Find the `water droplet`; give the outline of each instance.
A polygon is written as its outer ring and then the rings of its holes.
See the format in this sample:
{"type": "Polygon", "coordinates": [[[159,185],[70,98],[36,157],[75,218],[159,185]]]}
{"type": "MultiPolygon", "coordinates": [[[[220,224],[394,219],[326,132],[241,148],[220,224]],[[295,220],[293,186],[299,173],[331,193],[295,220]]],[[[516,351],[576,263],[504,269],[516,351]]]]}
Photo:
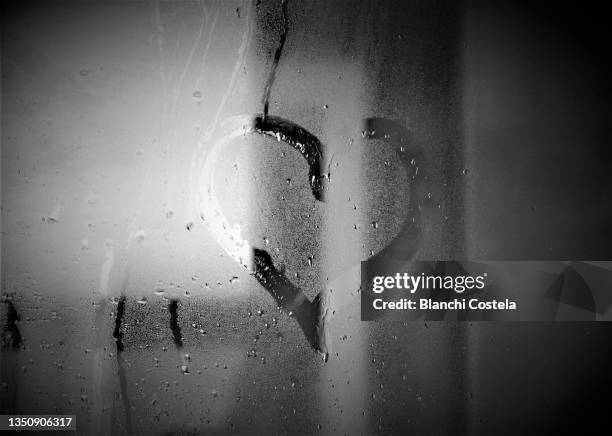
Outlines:
{"type": "Polygon", "coordinates": [[[410,164],[414,166],[416,164],[416,160],[417,159],[413,158],[410,160],[410,164]]]}
{"type": "Polygon", "coordinates": [[[377,221],[373,221],[371,224],[372,228],[377,229],[379,227],[379,223],[377,221]]]}
{"type": "Polygon", "coordinates": [[[89,75],[89,70],[85,68],[84,68],[80,70],[80,75],[84,77],[89,75]]]}
{"type": "Polygon", "coordinates": [[[143,297],[138,300],[137,301],[138,304],[145,305],[147,304],[147,300],[146,297],[143,297]]]}
{"type": "Polygon", "coordinates": [[[229,282],[230,284],[234,284],[234,283],[238,282],[239,278],[236,276],[232,276],[234,277],[230,278],[229,282]]]}
{"type": "Polygon", "coordinates": [[[188,222],[186,225],[186,229],[187,231],[191,231],[194,225],[194,223],[192,222],[188,222]]]}
{"type": "Polygon", "coordinates": [[[194,99],[199,100],[202,98],[202,93],[199,91],[194,91],[192,95],[194,99]]]}
{"type": "Polygon", "coordinates": [[[469,172],[467,168],[464,168],[462,171],[463,176],[464,175],[467,175],[468,173],[469,172]]]}
{"type": "Polygon", "coordinates": [[[137,231],[135,235],[135,238],[137,242],[141,243],[145,241],[146,237],[146,233],[145,231],[141,229],[142,230],[137,231]]]}
{"type": "Polygon", "coordinates": [[[173,216],[173,211],[167,211],[166,216],[167,219],[171,219],[173,216]]]}
{"type": "Polygon", "coordinates": [[[57,203],[54,206],[52,211],[47,215],[46,220],[50,224],[59,222],[62,207],[61,204],[57,203]]]}

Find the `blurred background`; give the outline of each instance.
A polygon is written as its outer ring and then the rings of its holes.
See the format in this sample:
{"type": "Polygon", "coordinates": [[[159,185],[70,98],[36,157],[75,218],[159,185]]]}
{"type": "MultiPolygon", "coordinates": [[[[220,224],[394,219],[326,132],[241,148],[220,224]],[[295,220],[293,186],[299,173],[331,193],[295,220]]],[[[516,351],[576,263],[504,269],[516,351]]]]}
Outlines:
{"type": "Polygon", "coordinates": [[[606,323],[360,322],[360,262],[374,256],[402,235],[410,259],[428,260],[609,260],[612,250],[610,73],[603,7],[583,2],[579,8],[541,1],[536,6],[514,2],[334,1],[169,2],[163,1],[64,1],[3,4],[1,63],[2,214],[0,411],[19,414],[76,414],[79,434],[279,434],[484,434],[551,433],[564,429],[584,432],[605,430],[611,387],[612,331],[606,323]],[[219,245],[201,218],[201,171],[212,147],[240,127],[232,117],[262,113],[267,83],[270,87],[269,114],[291,121],[320,139],[325,202],[312,197],[305,158],[287,143],[258,134],[239,135],[224,145],[214,165],[218,200],[228,221],[239,224],[250,245],[267,250],[279,270],[312,301],[317,295],[325,296],[327,362],[309,343],[301,327],[242,266],[219,245]],[[373,131],[391,122],[402,134],[401,144],[390,134],[373,131]],[[414,224],[411,234],[400,233],[406,222],[414,224]]]}

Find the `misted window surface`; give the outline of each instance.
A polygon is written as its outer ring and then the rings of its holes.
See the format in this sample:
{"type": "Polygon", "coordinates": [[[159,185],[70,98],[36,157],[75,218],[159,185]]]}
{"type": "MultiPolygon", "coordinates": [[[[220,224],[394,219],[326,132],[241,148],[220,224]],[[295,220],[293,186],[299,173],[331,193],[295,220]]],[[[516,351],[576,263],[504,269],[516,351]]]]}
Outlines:
{"type": "MultiPolygon", "coordinates": [[[[492,402],[499,386],[510,388],[497,364],[517,359],[532,332],[522,327],[478,326],[467,323],[360,321],[360,262],[390,255],[400,259],[447,260],[477,257],[505,258],[492,241],[510,236],[496,230],[479,208],[486,158],[478,134],[498,127],[478,124],[483,110],[473,99],[490,96],[477,77],[488,77],[480,14],[460,3],[260,0],[244,2],[26,2],[5,8],[2,30],[2,297],[1,414],[75,415],[78,434],[273,434],[478,433],[483,416],[506,416],[492,402]]],[[[536,382],[511,365],[526,401],[540,401],[554,384],[538,388],[536,398],[526,394],[536,382]]],[[[569,349],[540,348],[538,366],[569,349]]],[[[560,327],[541,327],[534,336],[553,338],[560,327]]],[[[536,259],[552,253],[534,248],[536,259]]]]}

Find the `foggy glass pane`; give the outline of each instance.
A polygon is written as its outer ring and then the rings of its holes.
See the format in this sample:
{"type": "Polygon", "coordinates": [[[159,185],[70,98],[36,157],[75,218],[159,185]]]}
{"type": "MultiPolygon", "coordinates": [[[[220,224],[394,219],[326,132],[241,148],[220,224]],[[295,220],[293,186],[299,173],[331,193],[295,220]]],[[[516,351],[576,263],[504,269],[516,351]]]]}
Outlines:
{"type": "MultiPolygon", "coordinates": [[[[512,49],[516,30],[497,12],[473,2],[259,1],[27,2],[6,7],[2,21],[2,299],[1,414],[76,414],[78,434],[492,434],[511,415],[515,434],[532,414],[519,406],[541,409],[548,418],[569,408],[543,401],[565,393],[560,383],[589,371],[579,356],[586,353],[597,370],[610,362],[596,352],[610,338],[606,327],[445,322],[360,321],[360,262],[389,254],[406,260],[503,259],[604,259],[609,246],[609,207],[589,203],[598,219],[570,213],[557,225],[548,224],[566,200],[546,191],[563,177],[544,178],[530,164],[549,155],[542,143],[568,149],[580,135],[549,132],[529,117],[545,112],[552,124],[576,123],[567,130],[593,131],[594,142],[602,136],[597,118],[544,110],[557,106],[554,97],[576,77],[585,78],[596,68],[569,67],[548,89],[520,81],[537,69],[512,49]],[[543,110],[518,93],[499,91],[516,82],[518,90],[537,88],[544,97],[543,110]],[[518,59],[496,59],[503,48],[518,59]],[[561,239],[579,227],[581,238],[561,239]],[[494,401],[512,403],[505,410],[494,401]]],[[[551,173],[565,173],[573,162],[562,154],[543,164],[551,173]]],[[[575,187],[568,181],[564,191],[576,195],[591,186],[584,174],[575,187]]],[[[588,166],[600,160],[597,153],[579,152],[573,157],[588,166]]],[[[543,71],[556,70],[555,51],[543,71]]],[[[597,196],[608,185],[593,182],[597,196]]],[[[595,101],[596,85],[584,99],[595,101]]],[[[532,53],[551,53],[545,44],[532,53]]],[[[593,177],[606,181],[604,168],[593,177]]]]}

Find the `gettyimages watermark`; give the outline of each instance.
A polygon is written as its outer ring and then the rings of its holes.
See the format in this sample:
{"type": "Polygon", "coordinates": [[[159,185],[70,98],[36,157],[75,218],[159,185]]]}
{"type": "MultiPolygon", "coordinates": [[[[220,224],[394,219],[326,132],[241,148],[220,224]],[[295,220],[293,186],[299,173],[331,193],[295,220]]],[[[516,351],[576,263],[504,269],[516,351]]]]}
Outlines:
{"type": "Polygon", "coordinates": [[[553,262],[515,261],[502,262],[414,261],[401,261],[385,258],[362,262],[361,283],[361,320],[368,321],[382,319],[411,320],[504,321],[612,321],[612,261],[557,261],[553,262]]]}

